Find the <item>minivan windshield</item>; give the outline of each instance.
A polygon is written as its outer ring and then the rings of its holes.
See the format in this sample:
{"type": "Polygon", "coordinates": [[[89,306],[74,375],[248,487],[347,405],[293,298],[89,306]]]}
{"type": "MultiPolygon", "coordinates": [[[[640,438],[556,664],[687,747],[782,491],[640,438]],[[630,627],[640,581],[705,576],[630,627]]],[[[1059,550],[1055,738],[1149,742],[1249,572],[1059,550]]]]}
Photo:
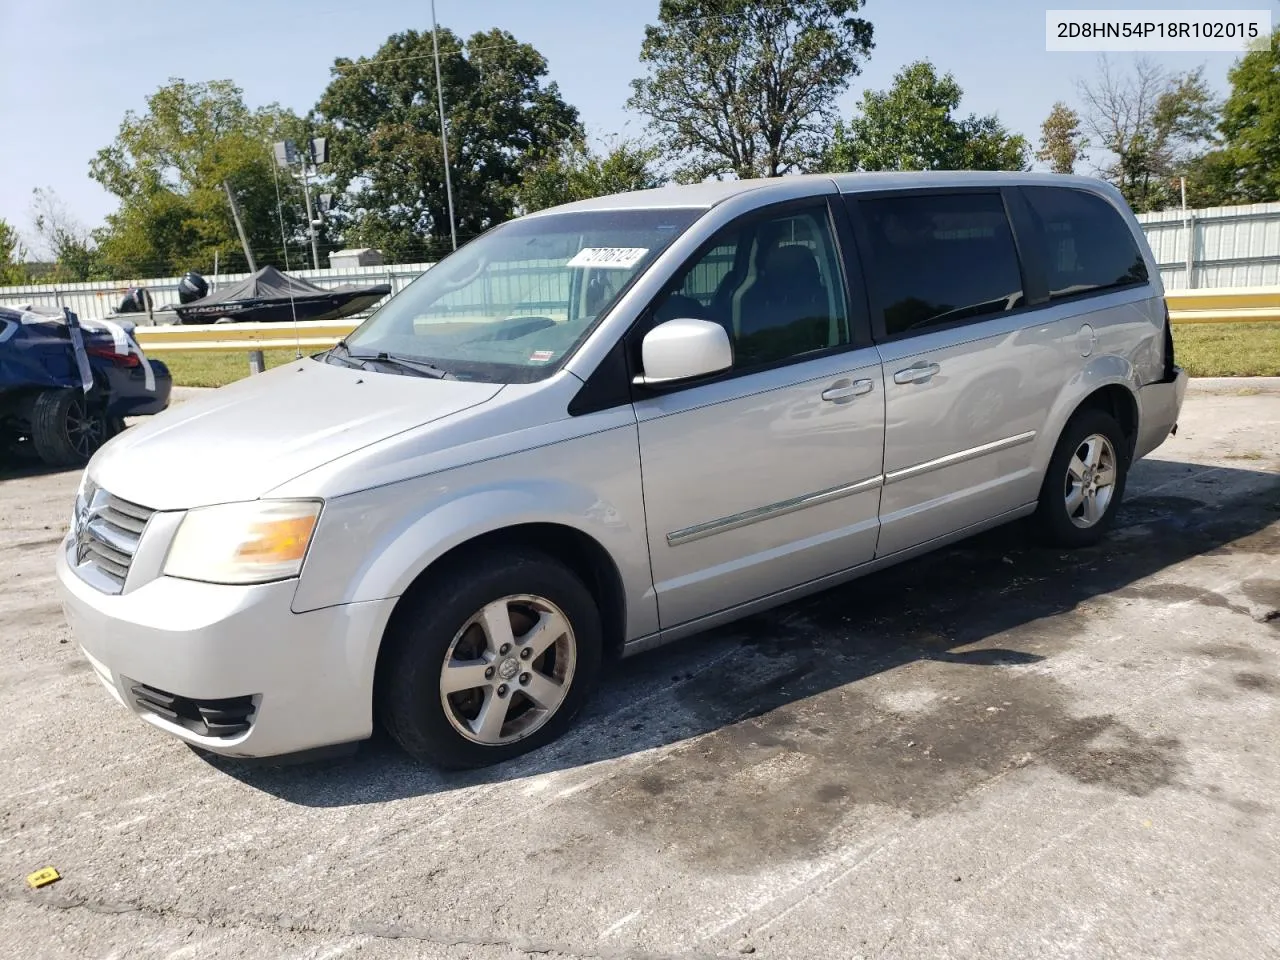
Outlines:
{"type": "Polygon", "coordinates": [[[694,209],[636,209],[549,214],[511,221],[480,236],[428,270],[348,336],[340,360],[370,361],[370,369],[429,367],[450,378],[509,383],[532,382],[547,377],[580,342],[639,274],[705,211],[694,209]]]}

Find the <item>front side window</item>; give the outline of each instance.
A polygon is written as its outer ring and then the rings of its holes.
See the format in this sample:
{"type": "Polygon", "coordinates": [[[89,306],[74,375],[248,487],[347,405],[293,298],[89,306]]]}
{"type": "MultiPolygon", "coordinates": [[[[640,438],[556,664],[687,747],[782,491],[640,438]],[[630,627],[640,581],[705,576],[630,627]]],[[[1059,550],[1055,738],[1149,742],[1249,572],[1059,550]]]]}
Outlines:
{"type": "Polygon", "coordinates": [[[1102,198],[1081,190],[1056,187],[1023,187],[1022,191],[1030,206],[1037,231],[1043,241],[1050,298],[1059,299],[1083,293],[1147,282],[1148,277],[1146,265],[1138,246],[1120,214],[1102,198]]]}
{"type": "Polygon", "coordinates": [[[347,355],[358,360],[385,356],[429,365],[452,377],[493,382],[532,382],[547,376],[583,339],[627,287],[678,236],[704,213],[700,209],[606,211],[554,214],[513,221],[493,229],[434,266],[386,304],[346,339],[347,355]]]}
{"type": "Polygon", "coordinates": [[[806,208],[790,208],[784,213],[766,214],[735,223],[714,237],[699,260],[676,277],[654,307],[655,323],[680,318],[712,320],[724,327],[734,348],[734,370],[758,367],[849,343],[848,316],[839,258],[825,202],[806,208]]]}
{"type": "Polygon", "coordinates": [[[983,318],[1019,307],[1024,299],[1018,256],[1002,199],[998,193],[897,195],[857,202],[870,242],[867,270],[883,310],[883,319],[887,334],[893,336],[967,320],[983,318]]]}

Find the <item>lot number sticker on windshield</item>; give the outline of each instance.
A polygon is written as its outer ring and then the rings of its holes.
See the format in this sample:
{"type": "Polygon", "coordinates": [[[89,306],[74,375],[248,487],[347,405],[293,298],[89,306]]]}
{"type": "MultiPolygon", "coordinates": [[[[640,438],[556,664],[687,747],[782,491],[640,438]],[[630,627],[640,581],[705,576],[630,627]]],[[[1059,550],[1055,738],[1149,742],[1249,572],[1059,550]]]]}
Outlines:
{"type": "Polygon", "coordinates": [[[629,269],[635,266],[643,257],[648,252],[648,248],[583,248],[568,261],[567,267],[589,267],[613,269],[629,269]]]}

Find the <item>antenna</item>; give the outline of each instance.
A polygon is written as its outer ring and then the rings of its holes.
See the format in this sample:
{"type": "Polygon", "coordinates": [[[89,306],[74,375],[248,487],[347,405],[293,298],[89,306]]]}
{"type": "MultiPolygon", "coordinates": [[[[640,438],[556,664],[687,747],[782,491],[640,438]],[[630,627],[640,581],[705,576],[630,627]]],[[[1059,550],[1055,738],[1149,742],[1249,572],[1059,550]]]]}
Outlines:
{"type": "MultiPolygon", "coordinates": [[[[286,233],[283,219],[282,206],[277,165],[272,163],[273,175],[277,200],[277,209],[282,241],[283,257],[287,275],[289,268],[286,233]]],[[[296,308],[291,284],[288,289],[295,337],[295,359],[302,360],[296,308]]]]}

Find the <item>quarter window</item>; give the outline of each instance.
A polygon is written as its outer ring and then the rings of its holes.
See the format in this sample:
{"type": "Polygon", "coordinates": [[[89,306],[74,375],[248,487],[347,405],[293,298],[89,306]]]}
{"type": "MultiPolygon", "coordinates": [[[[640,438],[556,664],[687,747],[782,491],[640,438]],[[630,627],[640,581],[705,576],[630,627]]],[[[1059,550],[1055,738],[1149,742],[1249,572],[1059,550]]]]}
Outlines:
{"type": "Polygon", "coordinates": [[[724,326],[734,347],[734,369],[752,368],[849,343],[847,307],[837,251],[825,203],[810,208],[740,221],[718,234],[698,261],[675,278],[655,307],[654,320],[659,323],[678,318],[707,319],[724,326]]]}
{"type": "Polygon", "coordinates": [[[987,317],[1022,306],[1024,297],[1018,258],[1011,230],[1000,194],[906,195],[858,201],[858,207],[870,241],[868,276],[876,290],[887,334],[893,336],[957,322],[987,317]]]}
{"type": "Polygon", "coordinates": [[[1147,282],[1148,272],[1139,248],[1120,214],[1102,198],[1084,191],[1057,187],[1023,187],[1023,192],[1030,206],[1037,230],[1043,241],[1050,298],[1058,299],[1083,293],[1147,282]]]}

